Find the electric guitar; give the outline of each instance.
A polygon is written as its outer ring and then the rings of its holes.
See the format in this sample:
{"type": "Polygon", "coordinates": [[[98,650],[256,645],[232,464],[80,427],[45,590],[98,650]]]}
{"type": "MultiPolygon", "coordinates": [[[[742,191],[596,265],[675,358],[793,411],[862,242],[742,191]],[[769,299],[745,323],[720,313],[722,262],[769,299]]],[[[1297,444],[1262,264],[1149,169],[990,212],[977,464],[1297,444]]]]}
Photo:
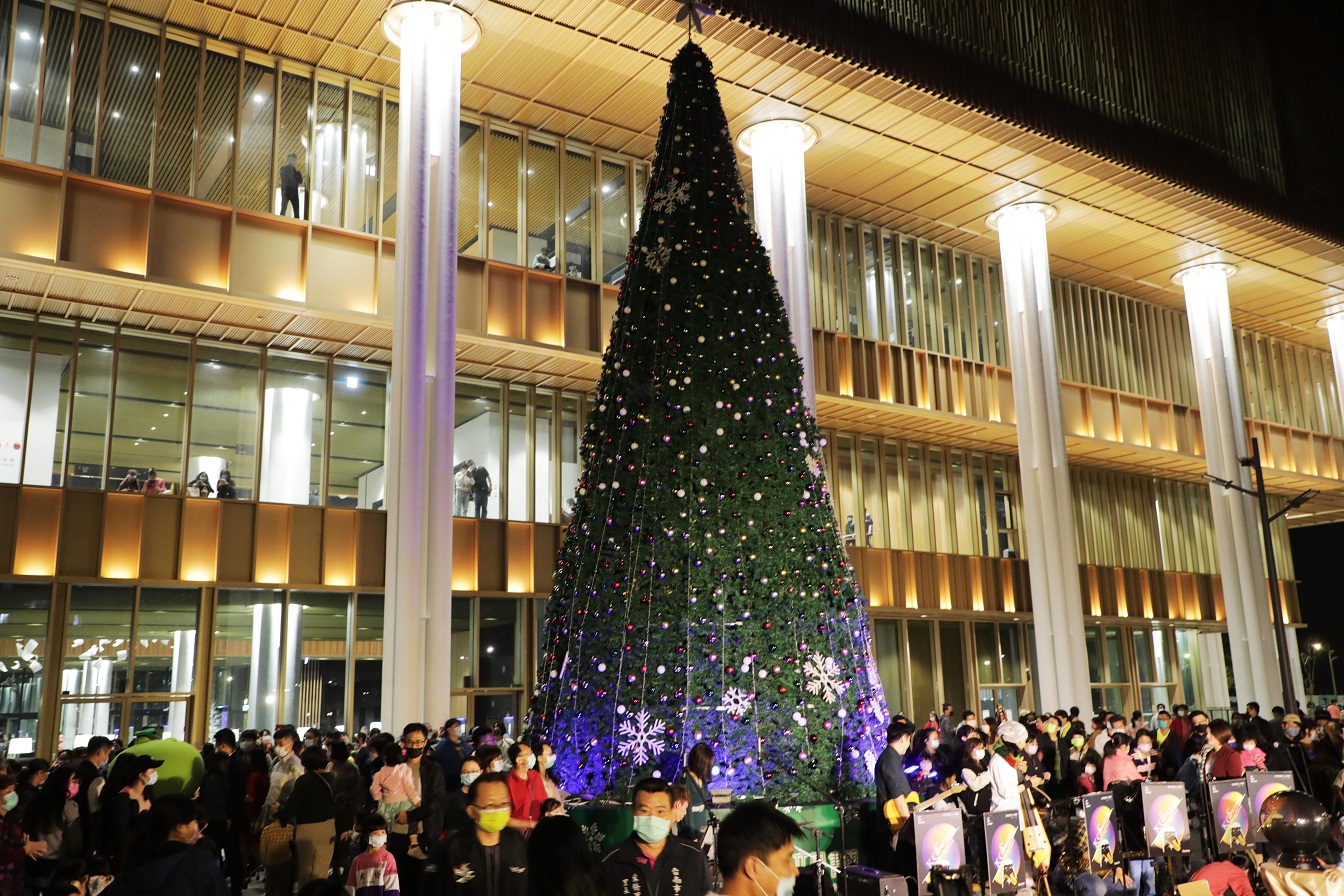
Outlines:
{"type": "Polygon", "coordinates": [[[883,812],[893,835],[898,834],[908,822],[913,813],[925,810],[932,806],[968,790],[966,786],[961,784],[952,786],[927,800],[920,802],[918,795],[913,792],[906,796],[903,800],[895,798],[887,800],[883,806],[883,812]],[[902,801],[909,807],[903,815],[898,805],[902,801]]]}

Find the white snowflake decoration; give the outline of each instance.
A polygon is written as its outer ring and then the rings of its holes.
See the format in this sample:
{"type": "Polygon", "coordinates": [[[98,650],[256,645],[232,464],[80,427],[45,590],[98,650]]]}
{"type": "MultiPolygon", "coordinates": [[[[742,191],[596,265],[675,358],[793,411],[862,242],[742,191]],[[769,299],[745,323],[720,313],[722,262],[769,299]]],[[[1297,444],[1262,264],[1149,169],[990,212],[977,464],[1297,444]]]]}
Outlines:
{"type": "Polygon", "coordinates": [[[605,837],[598,825],[594,823],[582,825],[582,832],[586,840],[590,850],[595,853],[600,851],[605,841],[605,837]]]}
{"type": "Polygon", "coordinates": [[[632,757],[639,765],[648,762],[662,745],[664,723],[660,720],[651,720],[648,710],[641,710],[633,718],[627,717],[618,726],[618,735],[625,738],[618,743],[617,750],[620,755],[632,757]]]}
{"type": "Polygon", "coordinates": [[[820,653],[815,653],[804,664],[803,670],[808,679],[804,687],[808,693],[821,696],[829,703],[836,703],[849,684],[843,678],[843,672],[832,656],[823,657],[820,653]]]}
{"type": "Polygon", "coordinates": [[[821,475],[822,468],[820,463],[816,457],[810,453],[806,456],[805,461],[811,475],[815,478],[821,475]]]}
{"type": "Polygon", "coordinates": [[[664,245],[660,245],[655,248],[640,247],[645,256],[645,263],[649,270],[655,273],[661,273],[670,260],[672,252],[671,247],[664,245]]]}
{"type": "Polygon", "coordinates": [[[717,709],[735,716],[743,716],[750,712],[753,707],[754,697],[752,693],[736,687],[730,687],[723,695],[721,702],[717,709]]]}
{"type": "Polygon", "coordinates": [[[687,203],[690,197],[689,185],[675,180],[670,180],[667,184],[651,197],[651,206],[656,212],[666,213],[672,211],[679,205],[687,203]]]}

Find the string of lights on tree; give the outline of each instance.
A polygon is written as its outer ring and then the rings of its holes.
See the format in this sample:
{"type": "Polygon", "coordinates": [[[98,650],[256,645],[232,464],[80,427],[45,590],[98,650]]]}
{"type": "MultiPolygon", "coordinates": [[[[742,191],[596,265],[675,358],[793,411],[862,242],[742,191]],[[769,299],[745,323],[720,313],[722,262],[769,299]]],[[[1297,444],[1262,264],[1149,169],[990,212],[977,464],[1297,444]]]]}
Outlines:
{"type": "Polygon", "coordinates": [[[717,757],[712,786],[801,804],[869,793],[872,764],[883,745],[887,710],[873,659],[866,607],[843,548],[823,473],[822,437],[801,393],[802,368],[768,257],[749,220],[737,161],[709,58],[690,41],[674,59],[645,208],[627,256],[627,269],[581,451],[583,468],[574,513],[557,563],[531,722],[556,748],[558,775],[569,792],[626,800],[630,784],[649,774],[673,775],[692,745],[708,742],[717,757]]]}

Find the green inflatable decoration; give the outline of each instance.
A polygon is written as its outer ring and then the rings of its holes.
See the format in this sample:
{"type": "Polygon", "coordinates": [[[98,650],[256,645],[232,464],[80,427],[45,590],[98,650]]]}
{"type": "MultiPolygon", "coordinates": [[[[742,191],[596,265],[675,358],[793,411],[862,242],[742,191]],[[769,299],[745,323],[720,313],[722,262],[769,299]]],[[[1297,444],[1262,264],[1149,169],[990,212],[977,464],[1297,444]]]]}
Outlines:
{"type": "Polygon", "coordinates": [[[154,787],[154,795],[182,794],[194,797],[204,778],[204,760],[199,750],[190,744],[172,738],[152,741],[143,741],[122,751],[113,762],[113,767],[126,755],[147,755],[164,763],[158,770],[158,781],[154,787]]]}

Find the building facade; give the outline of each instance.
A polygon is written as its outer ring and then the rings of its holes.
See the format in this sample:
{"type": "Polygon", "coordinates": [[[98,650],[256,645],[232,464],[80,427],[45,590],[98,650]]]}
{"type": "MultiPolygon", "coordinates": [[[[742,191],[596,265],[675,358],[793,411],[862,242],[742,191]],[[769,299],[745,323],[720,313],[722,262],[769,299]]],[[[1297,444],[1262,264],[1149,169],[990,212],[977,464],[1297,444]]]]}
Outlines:
{"type": "MultiPolygon", "coordinates": [[[[383,718],[383,629],[408,608],[386,591],[385,474],[395,279],[399,111],[394,50],[372,36],[381,6],[365,3],[219,13],[208,5],[0,1],[0,67],[5,73],[0,149],[0,660],[0,727],[14,756],[151,725],[197,740],[217,726],[269,727],[280,721],[349,729],[409,721],[383,718]],[[291,152],[304,176],[298,216],[284,214],[279,169],[291,152]],[[152,467],[173,487],[165,496],[121,493],[123,479],[152,467]],[[188,495],[188,480],[230,473],[235,499],[188,495]]],[[[1171,275],[1195,262],[1233,262],[1229,368],[1243,412],[1223,425],[1258,440],[1275,502],[1312,487],[1326,494],[1286,520],[1301,525],[1344,509],[1344,422],[1327,333],[1310,325],[1328,313],[1344,263],[1338,246],[1230,200],[1217,200],[881,75],[853,78],[856,64],[752,26],[749,10],[706,27],[734,128],[783,112],[812,121],[822,137],[808,156],[811,344],[833,501],[873,618],[879,667],[893,710],[1042,708],[1040,626],[1055,631],[1058,609],[1032,580],[1019,425],[1025,414],[1010,345],[1016,321],[990,213],[1023,199],[1053,204],[1045,314],[1051,321],[1058,415],[1083,626],[1079,633],[1092,707],[1226,706],[1250,687],[1233,679],[1239,640],[1227,608],[1265,610],[1267,595],[1230,594],[1206,451],[1209,416],[1185,298],[1171,275]]],[[[555,4],[480,4],[483,44],[466,57],[458,209],[458,337],[455,454],[490,471],[494,493],[453,522],[452,680],[425,682],[444,714],[518,724],[530,694],[553,562],[579,470],[579,441],[644,192],[664,61],[684,38],[672,3],[637,9],[588,0],[589,26],[555,4]]],[[[1287,622],[1300,624],[1284,523],[1274,529],[1287,622]]],[[[452,469],[419,483],[426,502],[454,501],[452,469]]]]}

